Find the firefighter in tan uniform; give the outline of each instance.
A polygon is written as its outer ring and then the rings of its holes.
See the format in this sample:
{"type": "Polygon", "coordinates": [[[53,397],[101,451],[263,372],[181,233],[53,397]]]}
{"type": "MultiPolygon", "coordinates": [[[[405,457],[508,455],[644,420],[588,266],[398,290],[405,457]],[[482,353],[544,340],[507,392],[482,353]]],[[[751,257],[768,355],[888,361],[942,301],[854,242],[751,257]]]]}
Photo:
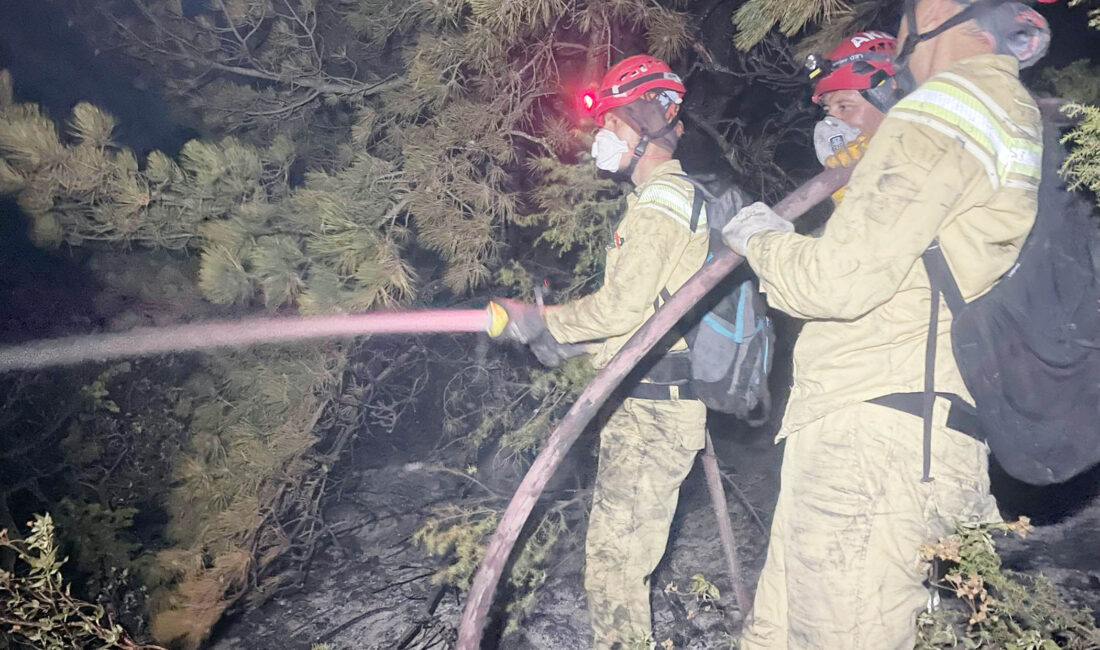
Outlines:
{"type": "MultiPolygon", "coordinates": [[[[1020,3],[973,6],[951,0],[918,0],[908,7],[899,41],[913,35],[898,57],[899,70],[907,62],[916,89],[891,108],[852,175],[845,198],[818,239],[797,235],[763,203],[743,209],[723,232],[729,246],[747,257],[773,307],[807,320],[794,350],[794,386],[779,437],[786,439],[780,491],[765,564],[742,649],[910,650],[914,645],[915,616],[928,602],[919,545],[952,532],[957,521],[995,521],[999,515],[989,489],[986,445],[972,437],[971,423],[950,398],[935,398],[930,454],[924,454],[923,418],[911,413],[913,398],[923,396],[930,313],[930,284],[920,257],[936,238],[967,301],[987,291],[1012,266],[1035,218],[1041,159],[1040,112],[1018,78],[1018,69],[1042,56],[1050,36],[1044,19],[1020,3]]],[[[934,391],[972,403],[951,352],[949,309],[939,311],[934,391]]]]}
{"type": "MultiPolygon", "coordinates": [[[[590,109],[600,128],[592,151],[598,168],[630,177],[636,187],[608,245],[603,284],[597,292],[564,305],[542,309],[510,301],[500,301],[509,313],[504,335],[529,344],[544,362],[558,343],[588,342],[594,365],[602,368],[652,314],[663,289],[673,293],[705,262],[708,246],[705,207],[693,229],[691,221],[694,189],[672,154],[681,132],[676,113],[685,87],[665,63],[646,54],[623,59],[608,71],[590,109]]],[[[610,416],[601,431],[598,467],[586,541],[585,581],[595,649],[631,647],[651,636],[650,576],[664,552],[681,485],[705,441],[706,408],[702,402],[691,398],[688,387],[653,383],[643,378],[610,416]]],[[[687,347],[681,339],[671,349],[687,347]]]]}

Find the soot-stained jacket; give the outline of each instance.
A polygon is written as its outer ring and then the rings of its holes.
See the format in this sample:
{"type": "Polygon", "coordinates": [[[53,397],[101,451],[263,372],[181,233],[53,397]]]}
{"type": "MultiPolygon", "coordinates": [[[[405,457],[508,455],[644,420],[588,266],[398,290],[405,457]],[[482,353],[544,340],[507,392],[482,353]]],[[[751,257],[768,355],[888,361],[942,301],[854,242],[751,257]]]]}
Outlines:
{"type": "MultiPolygon", "coordinates": [[[[708,236],[705,207],[694,232],[690,228],[694,189],[690,182],[677,176],[684,173],[679,161],[671,160],[655,168],[653,172],[627,199],[627,208],[608,245],[602,286],[596,292],[564,305],[547,309],[545,319],[550,332],[560,343],[599,341],[591,347],[594,365],[602,368],[629,338],[655,311],[654,303],[663,288],[673,293],[706,261],[708,236]]],[[[686,346],[681,339],[672,349],[681,349],[686,346]]]]}
{"type": "MultiPolygon", "coordinates": [[[[983,55],[962,60],[930,79],[891,109],[855,170],[843,198],[820,238],[777,232],[763,232],[748,239],[746,255],[771,306],[807,320],[794,349],[794,381],[781,437],[839,408],[889,393],[922,392],[930,305],[930,285],[920,255],[937,238],[965,299],[970,300],[988,291],[998,278],[1012,267],[1035,218],[1041,159],[1041,120],[1035,103],[1019,81],[1017,61],[1009,56],[983,55]]],[[[950,340],[950,311],[941,303],[935,389],[971,399],[952,356],[950,340]]]]}

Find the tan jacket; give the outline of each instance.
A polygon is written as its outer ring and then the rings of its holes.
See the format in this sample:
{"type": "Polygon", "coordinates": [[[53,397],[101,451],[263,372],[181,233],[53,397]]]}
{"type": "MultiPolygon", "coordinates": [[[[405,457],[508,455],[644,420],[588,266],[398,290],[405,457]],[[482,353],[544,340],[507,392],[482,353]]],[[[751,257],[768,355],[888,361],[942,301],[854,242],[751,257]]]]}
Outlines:
{"type": "MultiPolygon", "coordinates": [[[[761,280],[771,306],[807,320],[794,349],[794,384],[780,438],[841,407],[889,393],[922,391],[930,302],[929,281],[919,256],[937,238],[967,301],[984,293],[1013,265],[1035,218],[1041,159],[1041,124],[1037,106],[1018,80],[1017,62],[1009,56],[983,55],[960,61],[922,85],[889,112],[851,178],[844,202],[838,206],[821,237],[813,238],[791,233],[765,232],[747,242],[747,259],[761,280]]],[[[950,311],[941,303],[935,387],[970,399],[950,350],[950,311]]]]}
{"type": "MultiPolygon", "coordinates": [[[[548,309],[545,318],[550,333],[561,343],[602,340],[592,347],[594,366],[603,367],[637,329],[655,312],[654,303],[663,288],[674,293],[706,260],[708,240],[705,207],[693,234],[690,225],[694,188],[689,182],[674,175],[683,173],[680,162],[672,160],[657,167],[649,178],[627,198],[627,210],[618,224],[607,248],[603,285],[596,292],[564,305],[548,309]]],[[[673,350],[686,347],[682,340],[673,345],[673,350]]]]}

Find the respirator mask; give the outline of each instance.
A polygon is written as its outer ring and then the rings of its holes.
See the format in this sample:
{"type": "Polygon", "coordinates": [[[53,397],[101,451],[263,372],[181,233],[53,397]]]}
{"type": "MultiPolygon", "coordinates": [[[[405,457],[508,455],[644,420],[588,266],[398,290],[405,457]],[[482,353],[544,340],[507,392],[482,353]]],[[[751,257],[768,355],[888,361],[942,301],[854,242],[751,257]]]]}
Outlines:
{"type": "Polygon", "coordinates": [[[630,150],[628,144],[609,129],[601,128],[596,134],[591,154],[598,169],[613,173],[620,171],[622,155],[630,150]]]}

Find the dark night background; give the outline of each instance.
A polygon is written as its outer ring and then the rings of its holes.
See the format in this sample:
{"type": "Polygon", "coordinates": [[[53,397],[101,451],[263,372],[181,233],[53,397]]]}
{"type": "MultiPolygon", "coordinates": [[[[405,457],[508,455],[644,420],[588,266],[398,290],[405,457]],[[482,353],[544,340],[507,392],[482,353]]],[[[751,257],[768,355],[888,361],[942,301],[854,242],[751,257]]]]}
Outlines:
{"type": "MultiPolygon", "coordinates": [[[[139,68],[115,52],[96,52],[66,15],[64,4],[37,0],[0,0],[0,67],[13,73],[17,101],[38,102],[54,119],[63,118],[78,101],[90,101],[118,118],[117,140],[142,155],[157,148],[175,157],[183,143],[201,134],[172,120],[173,111],[156,92],[155,81],[143,79],[139,68]]],[[[91,250],[65,247],[50,251],[37,248],[27,239],[25,220],[11,199],[0,200],[0,345],[38,338],[103,330],[105,314],[94,302],[100,288],[86,266],[91,250]]],[[[993,472],[995,490],[1006,514],[1029,513],[1040,523],[1058,523],[1092,502],[1100,489],[1100,467],[1063,486],[1039,489],[1015,483],[995,468],[993,472]]],[[[1081,8],[1071,9],[1064,3],[1041,6],[1042,13],[1050,19],[1055,37],[1042,67],[1059,67],[1084,57],[1100,62],[1100,32],[1087,28],[1081,8]]],[[[1100,569],[1094,538],[1092,549],[1081,549],[1079,540],[1058,552],[1076,557],[1082,571],[1094,577],[1100,569]]],[[[747,451],[726,446],[725,452],[773,462],[770,446],[762,434],[747,451]]],[[[763,97],[757,105],[741,107],[746,115],[766,113],[773,98],[763,97]]],[[[1041,69],[1027,71],[1023,78],[1034,88],[1041,85],[1041,69]]],[[[799,180],[812,173],[811,160],[802,162],[799,180]]],[[[802,142],[791,146],[796,155],[811,154],[802,142]]],[[[1014,561],[1022,567],[1031,561],[1021,553],[1014,561]]],[[[183,2],[185,13],[201,0],[183,2]]],[[[893,30],[897,25],[881,25],[875,27],[893,30]]],[[[702,484],[695,475],[695,488],[702,484]]]]}

